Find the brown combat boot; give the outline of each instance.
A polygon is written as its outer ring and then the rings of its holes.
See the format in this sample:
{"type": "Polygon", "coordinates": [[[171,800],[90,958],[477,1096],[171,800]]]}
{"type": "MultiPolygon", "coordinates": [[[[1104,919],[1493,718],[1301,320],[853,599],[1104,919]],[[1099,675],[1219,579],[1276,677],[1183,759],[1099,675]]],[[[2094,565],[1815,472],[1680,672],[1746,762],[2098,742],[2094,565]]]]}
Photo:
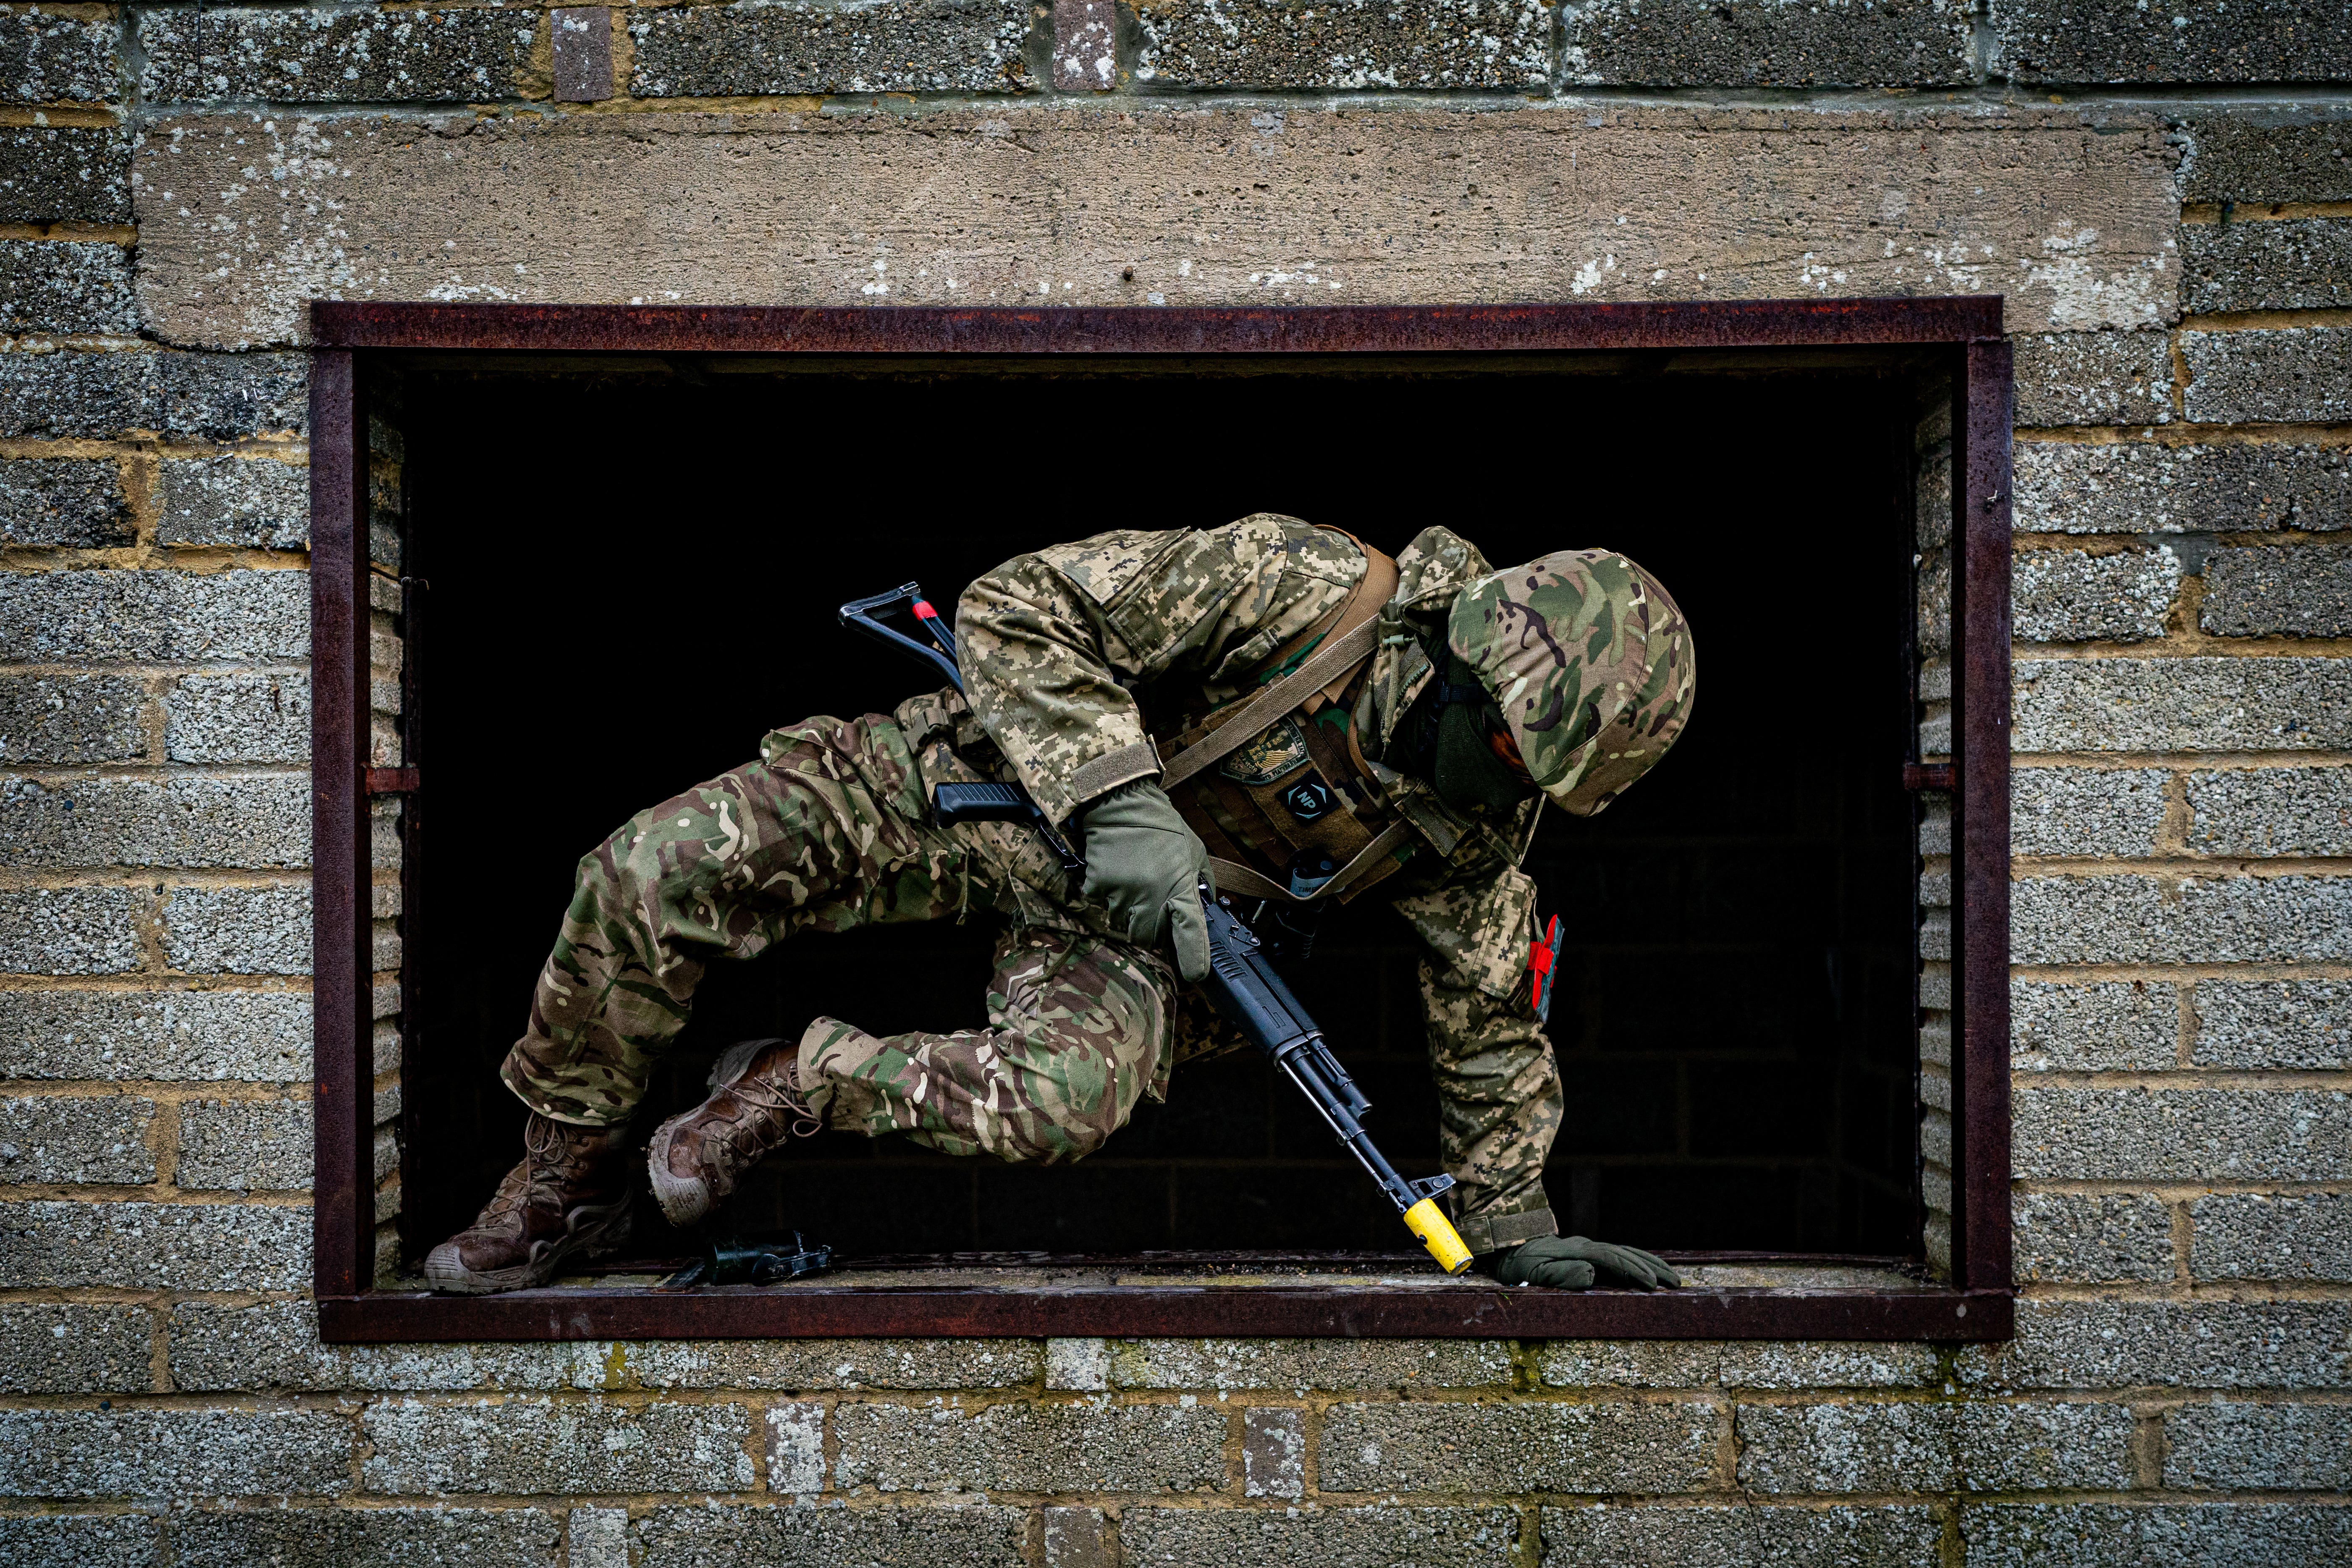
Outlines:
{"type": "Polygon", "coordinates": [[[697,1109],[665,1121],[656,1130],[647,1148],[652,1191],[669,1222],[682,1227],[697,1223],[732,1193],[739,1179],[790,1136],[807,1136],[820,1130],[823,1122],[808,1109],[797,1075],[797,1042],[777,1037],[738,1042],[719,1057],[708,1080],[714,1092],[697,1109]]]}
{"type": "Polygon", "coordinates": [[[425,1275],[434,1289],[446,1293],[485,1294],[538,1286],[555,1275],[563,1260],[576,1253],[595,1256],[611,1251],[625,1239],[629,1230],[629,1162],[623,1145],[625,1129],[573,1126],[531,1112],[525,1129],[526,1156],[503,1180],[473,1226],[433,1249],[425,1262],[425,1275]]]}

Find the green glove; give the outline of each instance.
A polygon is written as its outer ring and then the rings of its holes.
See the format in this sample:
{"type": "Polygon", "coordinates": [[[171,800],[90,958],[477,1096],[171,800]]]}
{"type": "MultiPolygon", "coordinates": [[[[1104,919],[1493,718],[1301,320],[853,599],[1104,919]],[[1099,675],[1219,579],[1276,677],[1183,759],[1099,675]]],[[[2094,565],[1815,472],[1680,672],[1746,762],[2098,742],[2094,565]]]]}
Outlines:
{"type": "Polygon", "coordinates": [[[1638,1248],[1595,1242],[1582,1237],[1549,1237],[1533,1239],[1506,1252],[1496,1254],[1491,1268],[1483,1258],[1479,1266],[1504,1285],[1528,1284],[1577,1290],[1593,1285],[1598,1275],[1606,1286],[1679,1287],[1682,1278],[1660,1258],[1638,1248]]]}
{"type": "Polygon", "coordinates": [[[1137,944],[1155,948],[1172,942],[1179,973],[1187,982],[1202,979],[1209,971],[1208,931],[1198,887],[1209,879],[1207,850],[1155,780],[1138,780],[1108,792],[1083,812],[1083,853],[1087,865],[1082,896],[1108,909],[1114,929],[1137,944]]]}

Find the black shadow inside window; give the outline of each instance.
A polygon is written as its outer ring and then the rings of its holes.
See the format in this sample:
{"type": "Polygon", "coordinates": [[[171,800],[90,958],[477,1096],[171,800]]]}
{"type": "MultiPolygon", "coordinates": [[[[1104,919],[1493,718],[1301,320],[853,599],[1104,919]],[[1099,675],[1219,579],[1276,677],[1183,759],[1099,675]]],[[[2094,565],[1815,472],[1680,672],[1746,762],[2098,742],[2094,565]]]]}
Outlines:
{"type": "MultiPolygon", "coordinates": [[[[1594,819],[1548,813],[1528,864],[1568,940],[1552,1024],[1568,1102],[1548,1182],[1564,1228],[1658,1247],[1916,1255],[1912,802],[1900,784],[1910,724],[1910,373],[1652,377],[1591,374],[674,375],[659,368],[593,381],[419,370],[406,386],[411,575],[428,581],[418,647],[420,753],[430,759],[405,1076],[415,1135],[403,1194],[412,1250],[462,1226],[519,1152],[522,1109],[495,1079],[568,899],[572,865],[631,815],[755,755],[762,732],[813,714],[886,710],[926,684],[922,669],[837,628],[838,603],[919,578],[943,609],[971,577],[1017,552],[1114,528],[1208,527],[1261,510],[1339,526],[1393,553],[1430,523],[1455,529],[1500,566],[1567,546],[1620,548],[1659,574],[1691,619],[1701,673],[1693,724],[1661,768],[1594,819]]],[[[1188,1064],[1097,1155],[1072,1167],[1022,1168],[830,1133],[777,1155],[719,1219],[720,1226],[801,1228],[855,1253],[1373,1247],[1409,1246],[1384,1203],[1258,1058],[1248,1055],[1188,1064]]],[[[810,939],[748,965],[715,964],[636,1127],[696,1100],[711,1056],[737,1037],[795,1034],[820,1012],[881,1032],[980,1025],[992,930],[983,919],[810,939]]],[[[1297,985],[1375,1102],[1373,1129],[1409,1174],[1436,1169],[1436,1101],[1421,1042],[1413,958],[1400,924],[1369,900],[1339,914],[1297,985]]],[[[633,1256],[685,1250],[646,1199],[633,1256]]]]}

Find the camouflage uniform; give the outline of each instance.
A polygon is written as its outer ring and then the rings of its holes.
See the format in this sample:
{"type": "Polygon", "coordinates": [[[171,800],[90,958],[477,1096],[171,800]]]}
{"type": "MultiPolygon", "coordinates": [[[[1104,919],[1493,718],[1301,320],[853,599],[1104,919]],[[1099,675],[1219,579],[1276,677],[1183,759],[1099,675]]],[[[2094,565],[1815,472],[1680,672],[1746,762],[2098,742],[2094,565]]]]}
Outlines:
{"type": "MultiPolygon", "coordinates": [[[[1171,1062],[1219,1037],[1177,1015],[1175,979],[1164,956],[1114,939],[1033,833],[1009,824],[931,826],[926,802],[938,782],[1017,777],[1057,824],[1106,790],[1160,772],[1134,689],[1157,689],[1196,710],[1241,697],[1274,652],[1337,608],[1367,567],[1352,541],[1289,519],[1261,514],[1213,531],[1116,532],[1022,557],[975,582],[959,602],[957,627],[970,707],[950,689],[854,722],[822,718],[768,736],[761,759],[637,817],[581,865],[576,896],[504,1078],[521,1099],[553,1119],[598,1125],[624,1120],[643,1095],[648,1063],[684,1024],[692,990],[709,956],[751,958],[789,933],[992,910],[1006,917],[986,1030],[878,1039],[829,1018],[810,1025],[799,1050],[811,1108],[836,1129],[903,1132],[935,1148],[1030,1161],[1082,1157],[1125,1121],[1140,1092],[1162,1096],[1171,1062]]],[[[1450,809],[1426,784],[1381,765],[1383,744],[1430,679],[1457,599],[1492,571],[1473,547],[1444,528],[1429,528],[1398,559],[1402,584],[1382,612],[1380,646],[1350,719],[1366,759],[1414,838],[1404,867],[1380,887],[1423,942],[1419,973],[1458,1228],[1475,1253],[1557,1232],[1540,1179],[1563,1107],[1554,1056],[1527,999],[1536,889],[1518,869],[1540,802],[1499,813],[1450,809]]]]}
{"type": "Polygon", "coordinates": [[[1597,815],[1660,759],[1688,722],[1695,686],[1695,661],[1687,624],[1662,584],[1638,565],[1612,551],[1567,551],[1481,579],[1459,595],[1447,625],[1447,645],[1496,696],[1518,752],[1550,799],[1575,816],[1597,815]]]}
{"type": "Polygon", "coordinates": [[[793,934],[996,911],[1008,919],[996,952],[987,1029],[879,1037],[827,1017],[810,1024],[800,1049],[810,1107],[832,1127],[876,1135],[896,1131],[940,1151],[1045,1162],[1083,1157],[1125,1121],[1146,1088],[1164,1094],[1174,975],[1165,957],[1107,936],[1076,901],[1066,876],[1034,834],[1004,823],[932,826],[928,801],[936,784],[982,779],[957,753],[956,734],[980,739],[969,712],[951,690],[907,701],[890,718],[817,719],[766,736],[760,759],[637,816],[578,865],[573,900],[536,990],[528,1030],[502,1064],[503,1081],[531,1108],[559,1121],[602,1126],[627,1120],[644,1096],[653,1062],[687,1023],[692,994],[710,957],[750,959],[793,934]]]}

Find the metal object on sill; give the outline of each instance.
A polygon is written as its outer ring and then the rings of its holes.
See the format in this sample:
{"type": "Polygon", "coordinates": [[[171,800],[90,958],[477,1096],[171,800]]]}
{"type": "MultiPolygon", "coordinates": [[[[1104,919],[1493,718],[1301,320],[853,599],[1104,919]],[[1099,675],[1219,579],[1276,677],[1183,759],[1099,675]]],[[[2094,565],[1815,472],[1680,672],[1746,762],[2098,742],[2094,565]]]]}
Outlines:
{"type": "Polygon", "coordinates": [[[795,1231],[768,1237],[728,1237],[706,1241],[701,1258],[663,1281],[662,1289],[680,1289],[706,1285],[772,1285],[832,1268],[834,1253],[828,1245],[810,1243],[802,1233],[795,1231]]]}

